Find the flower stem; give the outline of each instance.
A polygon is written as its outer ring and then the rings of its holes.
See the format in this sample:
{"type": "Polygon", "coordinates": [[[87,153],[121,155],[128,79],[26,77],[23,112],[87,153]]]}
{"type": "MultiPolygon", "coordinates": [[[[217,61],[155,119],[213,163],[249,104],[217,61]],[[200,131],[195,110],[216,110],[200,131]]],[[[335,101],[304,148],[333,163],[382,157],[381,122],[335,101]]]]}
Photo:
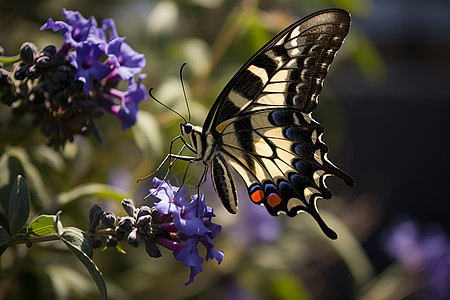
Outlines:
{"type": "Polygon", "coordinates": [[[20,61],[20,55],[16,55],[14,56],[0,56],[0,62],[6,64],[10,64],[20,61]]]}
{"type": "MultiPolygon", "coordinates": [[[[61,238],[55,233],[54,233],[47,235],[43,236],[27,237],[17,237],[9,241],[7,244],[8,247],[14,245],[28,243],[26,244],[31,244],[43,242],[59,240],[61,238]]],[[[85,231],[85,233],[89,235],[90,236],[111,236],[115,235],[115,231],[111,228],[107,228],[105,229],[98,230],[94,232],[85,231]]]]}

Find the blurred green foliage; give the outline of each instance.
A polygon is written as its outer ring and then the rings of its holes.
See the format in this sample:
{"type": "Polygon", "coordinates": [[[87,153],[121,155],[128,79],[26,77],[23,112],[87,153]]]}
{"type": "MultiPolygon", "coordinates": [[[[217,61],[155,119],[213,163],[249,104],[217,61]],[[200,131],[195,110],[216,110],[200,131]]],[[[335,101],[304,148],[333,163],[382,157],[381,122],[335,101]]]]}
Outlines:
{"type": "MultiPolygon", "coordinates": [[[[319,9],[338,6],[362,17],[370,13],[371,1],[344,0],[296,1],[243,0],[135,1],[72,1],[68,0],[10,1],[1,0],[0,21],[0,44],[5,50],[5,55],[16,55],[23,41],[32,41],[40,48],[48,44],[60,45],[62,38],[59,33],[38,30],[47,19],[62,20],[62,7],[79,11],[86,17],[93,15],[99,20],[112,17],[115,21],[119,32],[136,51],[145,54],[147,60],[145,85],[153,88],[157,98],[183,115],[187,115],[178,73],[183,62],[189,63],[183,74],[193,122],[200,125],[221,89],[241,65],[271,37],[297,19],[319,9]]],[[[207,299],[211,298],[236,299],[247,296],[252,299],[353,299],[374,273],[358,241],[339,218],[329,218],[331,227],[339,228],[340,238],[337,242],[329,242],[306,215],[293,219],[279,217],[284,233],[273,243],[237,241],[231,225],[241,222],[253,226],[242,216],[228,216],[213,193],[205,186],[209,205],[213,206],[224,229],[217,248],[225,251],[225,259],[222,265],[209,264],[190,287],[184,286],[188,272],[167,251],[161,259],[149,259],[146,253],[127,247],[125,255],[110,250],[106,252],[95,251],[94,260],[103,272],[111,299],[207,299]]],[[[4,105],[0,109],[0,199],[7,197],[17,174],[23,174],[30,186],[31,200],[30,218],[63,210],[64,224],[87,229],[87,213],[92,203],[100,203],[120,216],[119,202],[127,196],[142,202],[150,186],[150,180],[136,184],[136,180],[153,171],[167,153],[170,140],[179,134],[179,118],[150,99],[142,104],[137,125],[130,131],[120,131],[120,124],[107,115],[98,122],[104,139],[101,144],[92,138],[79,138],[59,152],[45,146],[45,139],[27,118],[15,119],[4,105]]],[[[19,246],[7,250],[1,258],[0,282],[0,299],[98,299],[97,290],[83,266],[57,243],[48,242],[34,246],[26,251],[19,246]]],[[[337,57],[331,72],[338,70],[341,63],[355,64],[368,79],[374,74],[383,75],[382,62],[369,40],[356,28],[352,28],[348,40],[337,57]]],[[[327,103],[326,99],[333,97],[331,92],[326,92],[317,111],[332,128],[325,138],[335,155],[339,154],[340,141],[345,139],[345,125],[336,112],[338,103],[327,103]]],[[[347,204],[343,195],[337,194],[328,208],[338,215],[347,204]]],[[[179,183],[186,167],[186,163],[178,162],[169,179],[175,184],[179,183]]],[[[190,169],[188,181],[194,187],[200,176],[195,167],[190,169]]]]}

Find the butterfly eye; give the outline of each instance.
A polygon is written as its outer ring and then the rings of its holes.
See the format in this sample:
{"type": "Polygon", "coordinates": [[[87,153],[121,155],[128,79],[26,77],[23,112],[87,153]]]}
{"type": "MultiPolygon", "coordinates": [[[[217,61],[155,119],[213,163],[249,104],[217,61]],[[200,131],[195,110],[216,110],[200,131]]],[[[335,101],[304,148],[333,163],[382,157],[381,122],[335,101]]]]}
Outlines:
{"type": "Polygon", "coordinates": [[[189,135],[192,131],[193,126],[191,125],[193,124],[188,123],[186,124],[180,124],[182,133],[185,135],[189,135]]]}

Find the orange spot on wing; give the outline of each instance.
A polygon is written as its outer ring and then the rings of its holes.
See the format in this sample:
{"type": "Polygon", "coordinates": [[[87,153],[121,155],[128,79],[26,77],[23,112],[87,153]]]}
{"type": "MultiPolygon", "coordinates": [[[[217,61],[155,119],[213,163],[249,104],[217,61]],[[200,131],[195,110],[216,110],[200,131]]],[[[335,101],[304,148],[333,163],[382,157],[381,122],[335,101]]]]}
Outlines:
{"type": "Polygon", "coordinates": [[[274,207],[280,204],[281,202],[281,198],[277,194],[271,193],[267,198],[267,204],[268,202],[269,206],[274,207]]]}
{"type": "Polygon", "coordinates": [[[256,191],[252,193],[250,197],[253,202],[258,203],[262,201],[264,197],[264,195],[263,191],[259,190],[256,190],[256,191]]]}

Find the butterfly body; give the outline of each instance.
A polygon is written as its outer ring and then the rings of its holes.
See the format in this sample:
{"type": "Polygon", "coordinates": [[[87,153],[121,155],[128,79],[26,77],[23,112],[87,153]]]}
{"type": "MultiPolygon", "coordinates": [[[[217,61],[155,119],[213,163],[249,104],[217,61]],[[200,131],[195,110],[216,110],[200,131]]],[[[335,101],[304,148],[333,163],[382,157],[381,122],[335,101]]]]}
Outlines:
{"type": "Polygon", "coordinates": [[[354,185],[354,179],[334,166],[327,158],[328,148],[322,140],[323,126],[312,118],[311,113],[317,105],[317,99],[329,66],[347,34],[350,24],[350,15],[342,9],[327,9],[306,17],[288,27],[271,40],[248,61],[236,74],[226,86],[213,105],[202,127],[186,123],[180,124],[182,135],[190,140],[189,147],[197,156],[191,161],[201,161],[205,166],[204,181],[206,174],[206,170],[210,171],[215,190],[227,210],[232,213],[237,213],[237,193],[231,170],[234,169],[243,179],[247,187],[249,196],[253,203],[264,205],[271,215],[286,214],[293,217],[300,212],[306,212],[312,215],[327,236],[336,239],[336,235],[324,222],[317,211],[316,202],[319,198],[331,198],[331,193],[325,185],[325,177],[334,175],[342,178],[348,186],[354,185]]]}

